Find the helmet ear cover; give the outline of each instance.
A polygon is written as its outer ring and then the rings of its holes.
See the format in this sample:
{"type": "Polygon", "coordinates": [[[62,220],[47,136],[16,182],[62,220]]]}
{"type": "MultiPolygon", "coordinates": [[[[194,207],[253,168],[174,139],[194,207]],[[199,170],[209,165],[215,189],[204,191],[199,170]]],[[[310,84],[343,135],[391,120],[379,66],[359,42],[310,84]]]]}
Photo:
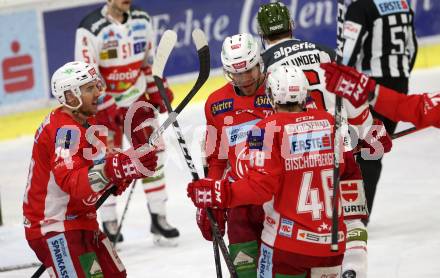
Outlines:
{"type": "Polygon", "coordinates": [[[260,6],[257,16],[258,28],[260,35],[265,37],[277,34],[288,32],[292,30],[293,26],[293,22],[290,16],[289,10],[283,3],[279,2],[265,4],[260,6]]]}

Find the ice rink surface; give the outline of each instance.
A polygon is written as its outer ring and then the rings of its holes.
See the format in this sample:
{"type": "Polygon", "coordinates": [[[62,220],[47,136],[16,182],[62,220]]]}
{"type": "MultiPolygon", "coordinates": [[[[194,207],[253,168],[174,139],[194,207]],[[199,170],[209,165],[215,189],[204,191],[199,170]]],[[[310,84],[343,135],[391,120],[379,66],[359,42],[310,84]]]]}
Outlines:
{"type": "MultiPolygon", "coordinates": [[[[382,177],[378,186],[374,208],[369,227],[368,257],[369,261],[369,277],[406,278],[421,277],[440,278],[440,130],[430,128],[395,140],[392,152],[384,157],[382,177]]],[[[195,223],[195,209],[186,195],[186,185],[191,179],[171,127],[165,134],[168,156],[166,167],[168,194],[168,217],[170,222],[180,229],[181,235],[178,247],[158,247],[153,245],[149,229],[150,221],[146,206],[146,201],[140,185],[137,186],[122,229],[125,239],[123,243],[118,245],[119,254],[127,269],[128,277],[215,277],[215,268],[211,243],[202,238],[195,223]]],[[[0,192],[3,212],[4,226],[0,228],[0,268],[8,266],[38,262],[25,240],[21,214],[22,195],[25,187],[33,140],[30,136],[0,143],[0,192]]],[[[202,105],[194,105],[185,109],[183,114],[178,118],[196,165],[201,174],[199,141],[202,135],[204,119],[202,105]]],[[[440,90],[439,70],[415,72],[411,85],[411,91],[440,90]]],[[[24,270],[0,273],[0,277],[29,277],[37,268],[31,268],[24,270]]],[[[122,212],[129,190],[127,190],[118,201],[118,212],[122,212]]],[[[401,130],[409,125],[400,125],[401,130]]],[[[222,265],[226,277],[226,267],[222,265]]],[[[45,274],[41,277],[49,277],[45,274]]]]}

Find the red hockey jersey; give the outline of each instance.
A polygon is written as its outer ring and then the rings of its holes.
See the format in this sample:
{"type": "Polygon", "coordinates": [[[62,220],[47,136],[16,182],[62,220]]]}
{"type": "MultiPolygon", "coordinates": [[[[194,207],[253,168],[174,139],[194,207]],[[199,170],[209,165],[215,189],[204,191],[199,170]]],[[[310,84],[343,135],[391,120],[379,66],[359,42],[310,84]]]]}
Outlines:
{"type": "MultiPolygon", "coordinates": [[[[313,256],[332,256],[344,253],[346,233],[341,206],[339,206],[339,253],[330,252],[331,233],[332,203],[334,153],[333,142],[333,117],[327,112],[315,110],[311,110],[307,112],[295,113],[277,113],[258,123],[256,128],[251,131],[247,140],[247,149],[249,149],[249,173],[242,179],[233,183],[229,207],[247,204],[262,204],[273,199],[264,205],[266,215],[262,235],[262,241],[273,247],[295,253],[313,256]]],[[[341,164],[341,174],[345,171],[344,164],[341,164]]]]}
{"type": "Polygon", "coordinates": [[[30,240],[38,238],[52,231],[60,232],[79,229],[88,230],[98,230],[95,205],[101,194],[93,192],[89,184],[88,175],[89,167],[93,166],[94,160],[103,159],[103,144],[90,128],[87,133],[87,127],[82,126],[69,115],[58,108],[48,115],[35,134],[34,143],[27,184],[24,196],[23,205],[24,222],[26,238],[30,240]]]}
{"type": "Polygon", "coordinates": [[[205,151],[209,168],[208,178],[219,179],[223,177],[226,168],[228,164],[231,166],[230,177],[235,180],[242,177],[246,171],[245,166],[239,163],[238,157],[243,154],[243,149],[245,145],[248,131],[257,123],[262,119],[273,113],[273,109],[267,97],[264,92],[264,85],[261,85],[256,94],[252,96],[239,96],[232,85],[228,83],[221,88],[212,93],[208,98],[205,104],[205,114],[207,127],[205,151]]]}
{"type": "Polygon", "coordinates": [[[440,129],[440,92],[428,94],[423,94],[406,96],[386,87],[379,86],[378,96],[373,109],[385,117],[395,121],[404,121],[413,123],[417,127],[421,127],[434,126],[440,129]]]}

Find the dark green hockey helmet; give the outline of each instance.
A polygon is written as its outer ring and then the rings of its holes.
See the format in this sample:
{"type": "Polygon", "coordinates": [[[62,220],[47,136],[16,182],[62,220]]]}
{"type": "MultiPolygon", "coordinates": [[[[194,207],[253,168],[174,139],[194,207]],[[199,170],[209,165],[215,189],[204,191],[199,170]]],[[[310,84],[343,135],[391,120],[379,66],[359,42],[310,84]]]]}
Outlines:
{"type": "Polygon", "coordinates": [[[260,35],[267,36],[291,31],[292,23],[289,11],[287,7],[283,3],[279,2],[270,3],[261,5],[258,11],[257,17],[259,28],[260,35]]]}

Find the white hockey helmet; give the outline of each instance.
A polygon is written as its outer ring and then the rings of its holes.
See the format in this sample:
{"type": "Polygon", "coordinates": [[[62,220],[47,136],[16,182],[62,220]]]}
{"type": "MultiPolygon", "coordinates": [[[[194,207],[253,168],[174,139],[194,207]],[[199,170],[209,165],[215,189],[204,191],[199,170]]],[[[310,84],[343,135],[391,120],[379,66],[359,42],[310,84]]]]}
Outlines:
{"type": "Polygon", "coordinates": [[[285,65],[276,67],[269,71],[266,84],[266,92],[268,93],[269,97],[274,104],[300,103],[304,103],[308,95],[308,90],[309,84],[305,75],[302,70],[298,67],[294,66],[283,66],[285,65]]]}
{"type": "Polygon", "coordinates": [[[259,46],[257,42],[252,35],[246,33],[242,33],[230,37],[226,37],[222,45],[221,58],[224,70],[229,73],[241,73],[247,71],[252,68],[258,64],[262,65],[261,61],[260,50],[259,46]]]}
{"type": "Polygon", "coordinates": [[[72,109],[77,109],[82,106],[81,93],[80,86],[81,86],[95,80],[100,80],[95,68],[91,65],[84,62],[78,61],[67,63],[55,71],[51,79],[51,85],[52,93],[62,105],[72,109]],[[65,92],[67,91],[71,91],[75,97],[79,100],[79,104],[75,107],[71,106],[66,103],[65,92]]]}

